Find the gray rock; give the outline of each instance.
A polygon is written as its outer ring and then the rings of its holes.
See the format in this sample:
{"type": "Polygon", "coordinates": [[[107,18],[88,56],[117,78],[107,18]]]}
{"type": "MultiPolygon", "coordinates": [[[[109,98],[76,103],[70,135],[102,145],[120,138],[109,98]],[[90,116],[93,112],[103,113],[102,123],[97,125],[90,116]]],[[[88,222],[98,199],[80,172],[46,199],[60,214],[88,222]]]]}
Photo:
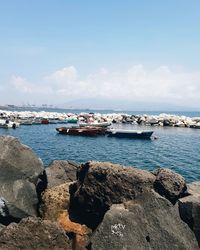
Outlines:
{"type": "Polygon", "coordinates": [[[128,201],[123,204],[112,205],[111,209],[106,213],[102,222],[95,232],[91,242],[91,249],[94,250],[134,250],[144,250],[148,249],[157,250],[166,250],[171,249],[176,250],[192,250],[199,249],[198,245],[193,233],[187,225],[180,219],[174,206],[168,201],[155,192],[146,192],[136,199],[132,201],[128,201]]]}
{"type": "Polygon", "coordinates": [[[170,120],[166,119],[164,119],[163,122],[163,126],[172,126],[172,124],[170,120]]]}
{"type": "Polygon", "coordinates": [[[147,118],[147,122],[151,124],[152,125],[154,125],[159,123],[159,120],[155,118],[149,118],[148,120],[147,118]]]}
{"type": "Polygon", "coordinates": [[[47,180],[47,187],[50,188],[63,184],[67,182],[75,181],[76,179],[76,173],[79,166],[78,164],[72,161],[62,160],[55,160],[45,169],[47,180]]]}
{"type": "Polygon", "coordinates": [[[154,184],[154,188],[158,193],[166,198],[174,204],[175,204],[179,197],[184,196],[187,189],[186,183],[184,178],[180,175],[172,171],[172,170],[160,168],[152,172],[156,177],[155,183],[154,184]]]}
{"type": "Polygon", "coordinates": [[[5,228],[5,225],[1,224],[0,225],[0,231],[5,228]]]}
{"type": "Polygon", "coordinates": [[[72,249],[70,242],[64,231],[55,223],[48,221],[42,220],[38,218],[29,217],[24,219],[18,224],[12,223],[0,231],[0,250],[17,250],[22,249],[26,250],[35,249],[40,249],[44,250],[48,249],[57,250],[65,250],[72,249]]]}
{"type": "Polygon", "coordinates": [[[92,161],[82,165],[77,174],[78,181],[70,186],[70,197],[71,211],[75,213],[77,212],[77,217],[82,219],[81,223],[88,225],[90,228],[94,228],[101,220],[105,213],[110,207],[113,203],[121,203],[126,200],[134,199],[141,194],[145,190],[153,188],[153,184],[155,180],[155,176],[149,172],[131,167],[124,167],[120,165],[106,162],[98,162],[92,161]]]}
{"type": "MultiPolygon", "coordinates": [[[[20,143],[19,139],[9,136],[0,136],[0,173],[1,171],[0,180],[0,196],[4,197],[7,207],[12,205],[14,207],[23,213],[28,215],[35,216],[37,213],[36,207],[38,202],[36,190],[35,186],[38,180],[38,176],[43,170],[43,165],[41,160],[34,154],[30,148],[20,143]]],[[[13,209],[9,211],[14,211],[13,209]]]]}
{"type": "Polygon", "coordinates": [[[187,223],[194,232],[198,241],[200,248],[200,182],[194,182],[190,184],[188,184],[188,192],[190,195],[186,197],[179,199],[179,210],[181,218],[187,223]]]}
{"type": "Polygon", "coordinates": [[[21,144],[19,140],[17,138],[10,136],[0,136],[0,166],[1,174],[0,178],[1,180],[6,179],[8,179],[8,174],[10,174],[9,178],[14,179],[12,180],[21,179],[25,179],[30,181],[36,184],[37,182],[38,175],[43,171],[43,165],[42,161],[38,158],[28,146],[21,144]]]}

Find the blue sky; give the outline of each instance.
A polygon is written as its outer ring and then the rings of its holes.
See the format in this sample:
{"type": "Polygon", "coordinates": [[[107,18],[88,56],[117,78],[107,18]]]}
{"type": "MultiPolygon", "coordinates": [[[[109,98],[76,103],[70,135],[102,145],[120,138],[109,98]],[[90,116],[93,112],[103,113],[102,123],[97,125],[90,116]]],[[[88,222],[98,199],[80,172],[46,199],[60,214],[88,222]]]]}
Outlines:
{"type": "Polygon", "coordinates": [[[197,99],[200,92],[200,26],[200,1],[172,0],[167,1],[131,0],[72,1],[62,0],[57,1],[49,0],[30,0],[6,1],[0,0],[0,90],[3,94],[0,103],[21,103],[32,102],[37,103],[46,102],[55,104],[90,97],[105,99],[103,98],[126,100],[126,94],[128,99],[158,101],[169,101],[177,105],[200,107],[200,103],[197,99]],[[120,90],[110,95],[106,93],[116,87],[120,90]],[[158,94],[152,96],[148,94],[147,87],[158,94]],[[84,88],[91,90],[89,94],[85,94],[84,88]],[[162,97],[162,89],[166,90],[162,97]],[[178,89],[187,89],[182,92],[178,89]],[[75,89],[80,88],[81,92],[75,89]],[[123,92],[120,97],[119,92],[123,92]]]}

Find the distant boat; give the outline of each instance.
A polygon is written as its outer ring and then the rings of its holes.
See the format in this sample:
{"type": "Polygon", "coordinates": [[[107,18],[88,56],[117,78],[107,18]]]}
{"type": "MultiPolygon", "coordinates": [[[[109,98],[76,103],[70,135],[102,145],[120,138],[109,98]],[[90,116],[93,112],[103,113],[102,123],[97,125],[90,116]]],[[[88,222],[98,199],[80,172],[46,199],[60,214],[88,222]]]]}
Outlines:
{"type": "Polygon", "coordinates": [[[78,119],[72,118],[73,119],[68,119],[67,122],[70,123],[76,124],[78,121],[78,119]]]}
{"type": "Polygon", "coordinates": [[[49,124],[49,119],[44,118],[41,120],[41,124],[49,124]]]}
{"type": "Polygon", "coordinates": [[[59,127],[61,128],[56,128],[56,129],[60,134],[71,135],[90,136],[105,135],[106,129],[101,127],[70,127],[72,128],[66,127],[59,127]]]}
{"type": "Polygon", "coordinates": [[[21,125],[32,125],[33,123],[33,119],[32,118],[29,118],[25,119],[21,119],[20,122],[21,125]]]}
{"type": "Polygon", "coordinates": [[[0,119],[0,128],[7,128],[5,129],[10,128],[14,128],[14,129],[18,127],[19,127],[20,124],[17,122],[13,122],[9,120],[0,119]]]}
{"type": "Polygon", "coordinates": [[[153,131],[142,131],[132,130],[116,129],[110,129],[106,131],[106,134],[110,137],[127,138],[144,139],[150,139],[151,135],[152,137],[153,131]]]}
{"type": "Polygon", "coordinates": [[[83,127],[91,126],[94,127],[104,127],[105,128],[111,125],[111,123],[109,122],[90,122],[86,123],[82,122],[78,124],[80,125],[78,126],[83,127]]]}
{"type": "Polygon", "coordinates": [[[32,123],[34,125],[41,125],[41,118],[35,118],[32,123]]]}

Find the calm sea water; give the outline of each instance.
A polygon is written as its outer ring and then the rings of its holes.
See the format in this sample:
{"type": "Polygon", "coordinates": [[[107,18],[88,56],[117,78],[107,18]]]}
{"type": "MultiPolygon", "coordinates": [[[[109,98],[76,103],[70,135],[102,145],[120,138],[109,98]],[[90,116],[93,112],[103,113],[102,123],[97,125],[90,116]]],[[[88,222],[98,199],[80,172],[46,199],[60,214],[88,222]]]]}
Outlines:
{"type": "MultiPolygon", "coordinates": [[[[0,129],[0,135],[11,135],[17,137],[25,144],[31,147],[36,154],[42,159],[45,165],[48,165],[51,161],[56,159],[73,160],[80,163],[83,163],[89,160],[108,161],[129,166],[134,166],[148,170],[153,170],[158,167],[167,167],[179,173],[185,177],[188,182],[195,181],[200,181],[200,130],[188,128],[158,127],[144,127],[132,125],[121,125],[114,124],[115,127],[122,127],[126,129],[138,129],[153,130],[158,139],[156,140],[142,140],[111,138],[105,136],[95,137],[91,137],[71,136],[61,135],[56,132],[55,128],[62,125],[50,124],[48,125],[42,125],[22,126],[16,130],[10,129],[0,129]]],[[[192,115],[180,111],[180,115],[195,116],[200,116],[200,113],[196,112],[192,115]]],[[[135,114],[137,112],[131,112],[135,114]]]]}

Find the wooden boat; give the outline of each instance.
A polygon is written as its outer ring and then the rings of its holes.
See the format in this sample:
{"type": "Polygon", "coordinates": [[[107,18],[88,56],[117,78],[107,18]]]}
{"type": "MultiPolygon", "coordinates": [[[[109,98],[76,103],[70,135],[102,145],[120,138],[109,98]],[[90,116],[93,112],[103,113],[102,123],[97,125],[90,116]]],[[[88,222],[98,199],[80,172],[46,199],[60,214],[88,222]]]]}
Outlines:
{"type": "Polygon", "coordinates": [[[152,137],[153,131],[142,131],[132,130],[116,129],[110,129],[106,131],[106,134],[110,137],[127,138],[144,139],[150,139],[151,135],[152,137]]]}
{"type": "Polygon", "coordinates": [[[106,129],[101,127],[70,127],[72,128],[68,127],[59,127],[61,128],[56,128],[56,129],[60,134],[71,135],[89,136],[105,135],[106,131],[106,129]]]}
{"type": "Polygon", "coordinates": [[[109,122],[92,122],[86,123],[83,122],[79,123],[79,126],[82,127],[86,127],[90,126],[95,127],[101,127],[105,128],[111,125],[111,123],[109,122]]]}

